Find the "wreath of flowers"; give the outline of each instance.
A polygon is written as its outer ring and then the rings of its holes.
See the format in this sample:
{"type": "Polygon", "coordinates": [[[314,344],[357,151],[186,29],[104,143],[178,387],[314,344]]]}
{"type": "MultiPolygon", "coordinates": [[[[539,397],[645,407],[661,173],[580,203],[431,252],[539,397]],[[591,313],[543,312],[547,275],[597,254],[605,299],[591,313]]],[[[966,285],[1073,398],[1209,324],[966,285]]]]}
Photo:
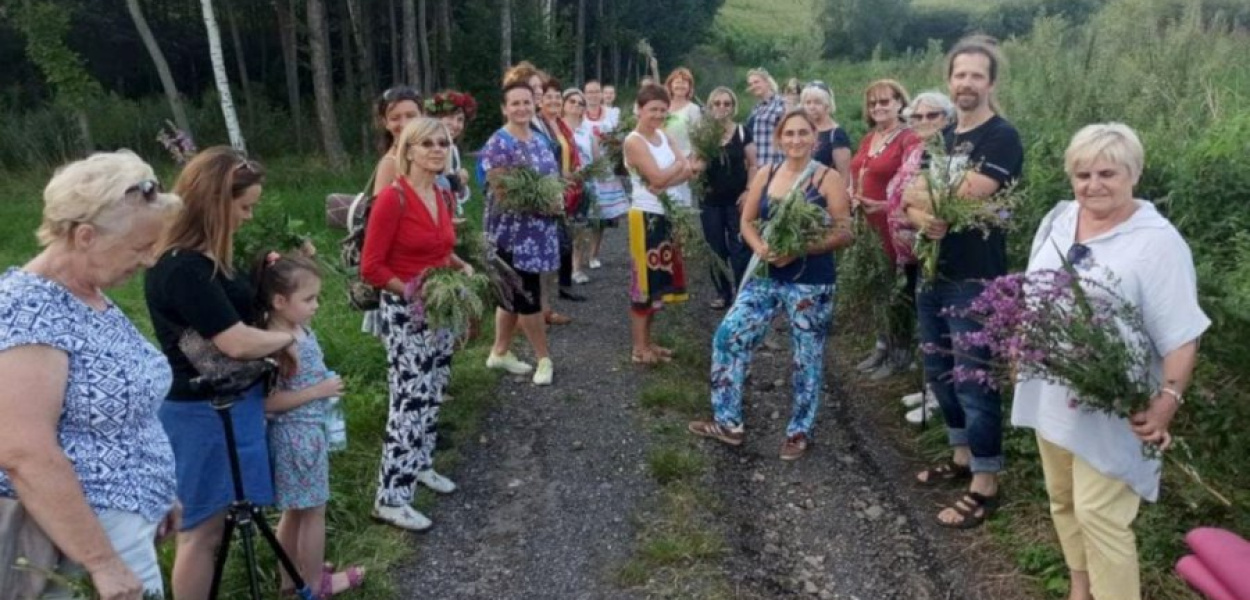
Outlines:
{"type": "Polygon", "coordinates": [[[435,94],[425,99],[423,108],[425,113],[432,116],[438,116],[450,114],[458,110],[464,113],[466,120],[471,120],[476,116],[477,104],[471,95],[462,92],[450,91],[435,94]]]}

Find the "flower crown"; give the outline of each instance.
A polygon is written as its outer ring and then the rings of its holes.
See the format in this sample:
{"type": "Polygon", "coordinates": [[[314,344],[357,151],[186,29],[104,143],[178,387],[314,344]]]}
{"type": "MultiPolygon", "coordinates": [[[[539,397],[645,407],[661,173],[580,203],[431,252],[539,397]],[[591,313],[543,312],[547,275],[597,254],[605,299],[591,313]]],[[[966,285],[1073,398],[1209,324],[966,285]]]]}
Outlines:
{"type": "Polygon", "coordinates": [[[477,104],[471,95],[462,92],[450,91],[435,94],[427,98],[423,104],[424,111],[427,115],[438,116],[450,114],[458,110],[462,111],[465,115],[466,120],[471,120],[476,116],[477,104]]]}

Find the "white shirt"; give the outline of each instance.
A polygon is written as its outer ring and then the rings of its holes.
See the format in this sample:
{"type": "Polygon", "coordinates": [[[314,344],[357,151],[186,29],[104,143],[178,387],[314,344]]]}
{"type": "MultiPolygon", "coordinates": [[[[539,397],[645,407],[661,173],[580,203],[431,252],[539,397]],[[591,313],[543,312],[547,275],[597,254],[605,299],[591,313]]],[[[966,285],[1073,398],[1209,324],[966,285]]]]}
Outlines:
{"type": "MultiPolygon", "coordinates": [[[[1081,270],[1081,275],[1111,288],[1141,311],[1150,347],[1152,377],[1162,380],[1162,357],[1199,337],[1211,323],[1198,304],[1195,268],[1189,247],[1174,226],[1159,214],[1152,203],[1137,199],[1138,209],[1129,219],[1107,232],[1083,242],[1090,250],[1093,267],[1081,270]]],[[[1024,380],[1016,385],[1011,420],[1013,425],[1035,429],[1041,437],[1075,454],[1106,476],[1125,482],[1146,501],[1157,501],[1161,462],[1144,458],[1141,441],[1131,431],[1128,420],[1069,406],[1072,391],[1064,386],[1037,380],[1024,380]]],[[[1060,202],[1043,220],[1033,242],[1028,271],[1062,269],[1062,258],[1074,243],[1079,205],[1072,201],[1060,202]]]]}
{"type": "MultiPolygon", "coordinates": [[[[629,169],[631,185],[631,200],[632,208],[650,213],[664,215],[665,211],[657,196],[651,193],[635,169],[626,160],[626,165],[629,169]]],[[[657,130],[660,140],[659,145],[652,145],[647,139],[637,132],[631,132],[626,139],[636,136],[643,140],[658,168],[662,170],[670,166],[677,160],[667,137],[662,130],[657,130]]],[[[682,203],[681,199],[676,192],[680,188],[685,188],[689,198],[689,187],[684,183],[678,186],[670,187],[666,190],[673,198],[675,203],[682,203]]]]}

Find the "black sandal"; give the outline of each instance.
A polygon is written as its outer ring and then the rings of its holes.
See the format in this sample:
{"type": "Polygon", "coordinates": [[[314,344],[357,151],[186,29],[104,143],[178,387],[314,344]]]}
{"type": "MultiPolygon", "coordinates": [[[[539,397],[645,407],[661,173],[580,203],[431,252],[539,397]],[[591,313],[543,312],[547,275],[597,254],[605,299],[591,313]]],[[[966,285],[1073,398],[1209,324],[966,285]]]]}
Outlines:
{"type": "Polygon", "coordinates": [[[944,510],[939,512],[936,519],[941,526],[954,529],[966,530],[978,527],[994,514],[999,505],[999,495],[991,496],[986,496],[976,492],[968,491],[958,501],[947,507],[954,510],[961,516],[961,520],[954,522],[946,522],[939,517],[944,510]]]}
{"type": "Polygon", "coordinates": [[[924,487],[935,487],[939,485],[971,479],[972,473],[968,465],[959,465],[950,460],[932,467],[928,468],[917,474],[916,483],[924,487]],[[925,475],[924,480],[920,479],[919,475],[925,475]]]}

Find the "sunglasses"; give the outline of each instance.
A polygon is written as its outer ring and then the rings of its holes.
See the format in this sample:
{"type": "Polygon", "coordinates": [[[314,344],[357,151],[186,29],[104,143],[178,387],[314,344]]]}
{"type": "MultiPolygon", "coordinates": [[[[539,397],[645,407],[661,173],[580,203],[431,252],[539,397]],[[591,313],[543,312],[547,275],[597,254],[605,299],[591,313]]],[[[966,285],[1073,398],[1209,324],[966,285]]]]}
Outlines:
{"type": "Polygon", "coordinates": [[[585,103],[579,100],[574,100],[570,99],[572,100],[567,100],[566,103],[570,103],[576,105],[576,106],[585,107],[586,105],[585,103]]]}
{"type": "Polygon", "coordinates": [[[710,103],[713,107],[723,107],[732,108],[735,104],[729,100],[717,100],[710,103]]]}
{"type": "Polygon", "coordinates": [[[153,202],[158,194],[164,191],[159,181],[153,179],[141,180],[136,184],[131,186],[126,189],[123,195],[128,196],[136,192],[140,192],[145,201],[149,203],[153,202]]]}
{"type": "Polygon", "coordinates": [[[401,100],[406,100],[419,101],[420,97],[418,92],[413,88],[406,86],[397,86],[384,91],[382,95],[383,100],[388,103],[392,103],[401,100]]]}
{"type": "Polygon", "coordinates": [[[259,168],[252,160],[242,159],[239,163],[235,165],[234,170],[235,172],[242,171],[247,171],[255,174],[259,172],[259,168]]]}
{"type": "Polygon", "coordinates": [[[1080,269],[1088,268],[1092,266],[1092,251],[1087,245],[1080,243],[1074,243],[1068,250],[1066,256],[1067,262],[1080,269]]]}
{"type": "Polygon", "coordinates": [[[827,93],[831,93],[830,87],[824,82],[819,80],[815,80],[808,83],[804,88],[816,88],[824,91],[827,93]]]}
{"type": "Polygon", "coordinates": [[[868,100],[867,105],[870,107],[885,107],[889,105],[896,100],[893,98],[878,98],[868,100]]]}
{"type": "Polygon", "coordinates": [[[448,149],[452,145],[450,141],[444,138],[442,138],[435,140],[429,139],[425,139],[416,144],[425,149],[432,149],[436,147],[443,149],[448,149]]]}
{"type": "Polygon", "coordinates": [[[944,114],[940,111],[933,111],[935,112],[915,113],[911,114],[909,118],[912,122],[933,121],[938,121],[944,114]]]}

